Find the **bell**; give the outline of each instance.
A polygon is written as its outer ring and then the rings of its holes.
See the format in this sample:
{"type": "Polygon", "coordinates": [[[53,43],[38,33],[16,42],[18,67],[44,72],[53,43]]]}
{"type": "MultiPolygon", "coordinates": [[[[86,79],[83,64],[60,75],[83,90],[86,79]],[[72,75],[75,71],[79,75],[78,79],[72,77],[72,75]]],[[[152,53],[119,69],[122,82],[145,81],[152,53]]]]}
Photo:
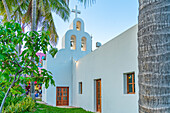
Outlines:
{"type": "Polygon", "coordinates": [[[71,47],[73,47],[73,43],[75,42],[71,41],[70,43],[71,47]]]}
{"type": "Polygon", "coordinates": [[[83,46],[85,45],[81,44],[81,48],[83,48],[83,46]]]}

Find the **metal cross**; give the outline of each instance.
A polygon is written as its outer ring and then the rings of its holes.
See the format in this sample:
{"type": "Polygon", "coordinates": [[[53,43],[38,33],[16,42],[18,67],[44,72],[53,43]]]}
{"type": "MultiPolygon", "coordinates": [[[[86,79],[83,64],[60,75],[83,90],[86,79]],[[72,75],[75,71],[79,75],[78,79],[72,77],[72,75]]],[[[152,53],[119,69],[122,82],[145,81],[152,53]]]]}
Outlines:
{"type": "Polygon", "coordinates": [[[75,14],[75,18],[77,18],[77,14],[78,14],[82,13],[78,10],[77,9],[77,5],[76,5],[74,10],[73,8],[71,12],[74,12],[75,14]]]}

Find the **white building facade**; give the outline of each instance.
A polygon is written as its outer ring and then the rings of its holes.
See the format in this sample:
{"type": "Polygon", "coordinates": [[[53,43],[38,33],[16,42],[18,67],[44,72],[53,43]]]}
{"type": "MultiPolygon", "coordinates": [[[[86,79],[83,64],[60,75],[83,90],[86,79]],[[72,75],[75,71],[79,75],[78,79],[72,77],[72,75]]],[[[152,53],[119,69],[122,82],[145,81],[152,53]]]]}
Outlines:
{"type": "Polygon", "coordinates": [[[84,21],[76,16],[69,30],[68,30],[63,38],[63,48],[56,55],[54,59],[49,55],[47,55],[46,62],[44,66],[45,68],[53,73],[53,77],[55,81],[56,86],[51,86],[47,89],[43,88],[43,95],[42,100],[46,102],[47,104],[55,106],[73,106],[80,107],[86,110],[94,112],[98,111],[104,113],[138,113],[138,77],[137,79],[138,71],[138,63],[137,56],[138,52],[137,47],[137,25],[132,27],[118,36],[111,40],[94,51],[92,51],[92,40],[89,34],[84,31],[84,21]]]}

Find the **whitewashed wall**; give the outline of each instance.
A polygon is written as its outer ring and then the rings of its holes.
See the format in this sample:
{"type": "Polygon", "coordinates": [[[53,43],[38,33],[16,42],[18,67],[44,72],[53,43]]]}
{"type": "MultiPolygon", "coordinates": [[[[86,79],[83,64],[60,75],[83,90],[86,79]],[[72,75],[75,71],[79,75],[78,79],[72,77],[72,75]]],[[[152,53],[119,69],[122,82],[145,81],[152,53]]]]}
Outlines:
{"type": "MultiPolygon", "coordinates": [[[[46,102],[46,91],[45,84],[43,84],[42,87],[42,101],[46,102]]],[[[46,60],[43,60],[43,68],[46,69],[47,69],[47,64],[46,60]]]]}
{"type": "Polygon", "coordinates": [[[124,79],[123,74],[126,73],[131,72],[135,72],[135,77],[136,85],[135,83],[136,92],[138,92],[138,82],[137,84],[138,78],[137,79],[138,71],[138,65],[137,56],[138,52],[137,47],[137,25],[134,26],[105,44],[98,49],[82,58],[76,62],[73,63],[74,70],[73,71],[73,105],[76,106],[81,107],[87,110],[94,111],[96,111],[94,83],[95,79],[100,79],[101,77],[102,87],[102,112],[105,113],[137,113],[138,111],[138,94],[124,94],[124,79]],[[83,82],[82,83],[83,94],[78,94],[78,84],[79,82],[83,82]]]}
{"type": "Polygon", "coordinates": [[[72,96],[73,92],[72,87],[72,80],[73,82],[72,71],[73,71],[72,64],[73,59],[76,60],[77,60],[81,58],[91,52],[92,48],[92,41],[90,35],[86,32],[84,32],[84,24],[83,20],[79,18],[75,18],[73,22],[73,28],[67,31],[64,37],[63,38],[63,49],[59,50],[54,59],[53,57],[52,59],[51,55],[47,54],[46,63],[45,65],[44,63],[44,68],[53,73],[53,77],[55,81],[56,86],[55,87],[50,85],[48,89],[42,89],[46,92],[42,93],[44,97],[42,97],[45,102],[50,105],[56,106],[56,87],[69,87],[69,105],[72,106],[72,96]],[[72,35],[76,36],[76,48],[75,50],[71,50],[70,48],[71,44],[70,45],[71,37],[72,35]],[[86,37],[86,51],[81,51],[81,39],[84,37],[86,37]],[[76,30],[76,22],[79,21],[81,22],[81,30],[79,31],[76,30]]]}

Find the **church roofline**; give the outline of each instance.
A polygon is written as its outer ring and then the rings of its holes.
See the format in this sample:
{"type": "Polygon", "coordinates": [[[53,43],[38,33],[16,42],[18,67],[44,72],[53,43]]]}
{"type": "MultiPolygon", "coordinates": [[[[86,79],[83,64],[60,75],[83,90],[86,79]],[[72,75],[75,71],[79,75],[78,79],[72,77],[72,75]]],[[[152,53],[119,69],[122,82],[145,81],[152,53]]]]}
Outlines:
{"type": "MultiPolygon", "coordinates": [[[[80,59],[84,59],[84,58],[89,56],[90,55],[95,54],[95,52],[99,51],[101,49],[105,46],[112,42],[112,41],[117,39],[118,38],[123,38],[121,37],[120,36],[128,32],[136,27],[138,27],[138,24],[136,24],[134,25],[128,29],[124,31],[118,35],[111,39],[107,42],[103,44],[103,45],[91,52],[85,56],[79,59],[78,61],[82,60],[80,59]]],[[[136,35],[137,35],[137,34],[136,33],[136,35]]]]}

